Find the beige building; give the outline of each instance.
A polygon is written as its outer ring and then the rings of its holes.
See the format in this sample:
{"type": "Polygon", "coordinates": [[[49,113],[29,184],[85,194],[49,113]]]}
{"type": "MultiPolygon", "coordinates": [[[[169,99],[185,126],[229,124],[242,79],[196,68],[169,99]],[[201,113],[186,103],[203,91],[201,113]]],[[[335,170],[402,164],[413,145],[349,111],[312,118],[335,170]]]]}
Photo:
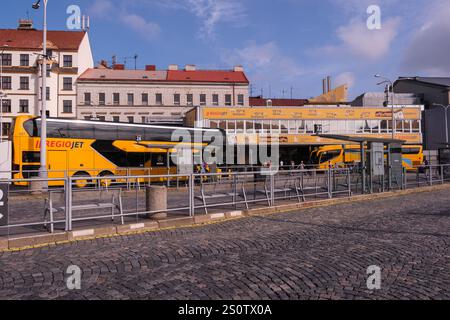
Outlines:
{"type": "MultiPolygon", "coordinates": [[[[41,99],[40,95],[42,79],[41,75],[42,57],[42,31],[33,29],[31,21],[27,20],[20,20],[18,29],[0,29],[0,46],[2,69],[2,107],[3,129],[2,135],[6,138],[10,132],[12,120],[16,115],[40,115],[41,99]]],[[[94,67],[88,33],[84,31],[48,31],[47,40],[48,55],[52,58],[47,68],[47,87],[46,94],[48,115],[52,117],[72,118],[76,117],[76,80],[86,69],[94,67]]]]}
{"type": "Polygon", "coordinates": [[[125,70],[123,65],[116,65],[111,68],[101,65],[96,68],[87,70],[78,78],[77,118],[82,119],[90,119],[94,118],[107,121],[144,123],[161,122],[182,124],[185,114],[195,106],[249,106],[249,82],[242,67],[236,67],[232,70],[198,70],[194,65],[188,65],[181,69],[174,65],[170,65],[168,70],[158,70],[152,65],[147,65],[145,70],[125,70]]]}

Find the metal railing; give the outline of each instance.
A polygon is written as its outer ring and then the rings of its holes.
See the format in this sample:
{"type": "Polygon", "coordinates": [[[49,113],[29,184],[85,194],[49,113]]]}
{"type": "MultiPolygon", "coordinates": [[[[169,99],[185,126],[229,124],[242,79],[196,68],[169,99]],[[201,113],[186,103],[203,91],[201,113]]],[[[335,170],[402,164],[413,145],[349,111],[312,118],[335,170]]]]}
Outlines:
{"type": "Polygon", "coordinates": [[[2,179],[0,183],[9,185],[8,199],[9,201],[8,224],[0,227],[0,236],[41,231],[46,227],[51,233],[57,230],[71,231],[75,228],[103,224],[107,220],[111,219],[113,223],[136,223],[146,221],[155,214],[164,213],[171,217],[191,217],[208,213],[222,213],[228,210],[243,210],[261,207],[272,207],[277,205],[352,196],[356,194],[383,192],[396,189],[406,189],[450,183],[450,165],[431,165],[408,171],[403,170],[396,182],[390,185],[388,177],[379,177],[371,180],[367,177],[363,178],[361,169],[345,168],[322,170],[276,170],[269,168],[236,172],[148,175],[132,175],[133,169],[127,168],[126,175],[118,176],[90,177],[68,176],[62,178],[2,179]],[[165,186],[168,200],[167,208],[156,210],[147,206],[147,187],[165,186]],[[52,193],[60,192],[59,203],[52,203],[52,208],[56,208],[53,215],[45,215],[52,193]],[[112,201],[106,202],[102,200],[114,194],[120,194],[120,206],[112,201]],[[177,188],[167,188],[168,181],[177,182],[177,188]],[[29,186],[21,188],[13,185],[26,182],[29,186]],[[43,180],[50,186],[46,189],[40,185],[43,180]],[[366,184],[363,189],[363,180],[366,184]]]}

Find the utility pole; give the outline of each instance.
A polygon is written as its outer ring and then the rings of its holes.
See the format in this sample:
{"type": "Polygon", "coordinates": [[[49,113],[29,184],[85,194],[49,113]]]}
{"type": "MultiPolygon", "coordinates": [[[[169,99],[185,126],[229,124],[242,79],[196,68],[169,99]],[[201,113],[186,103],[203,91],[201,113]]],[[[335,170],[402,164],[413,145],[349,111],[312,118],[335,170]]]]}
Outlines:
{"type": "Polygon", "coordinates": [[[374,76],[377,78],[380,78],[386,80],[377,84],[380,85],[385,83],[389,83],[388,92],[388,105],[389,103],[389,95],[392,94],[392,99],[391,97],[392,103],[391,107],[392,111],[392,138],[394,141],[395,137],[395,126],[396,128],[395,121],[395,100],[394,102],[395,95],[394,90],[393,83],[389,78],[381,76],[381,75],[378,74],[374,76]]]}
{"type": "MultiPolygon", "coordinates": [[[[43,179],[47,179],[47,137],[47,125],[46,106],[47,88],[46,84],[47,64],[47,4],[48,0],[43,0],[44,5],[43,24],[43,45],[42,68],[41,72],[42,74],[41,105],[41,130],[40,153],[40,163],[39,176],[43,179]]],[[[41,0],[39,0],[33,4],[33,9],[39,9],[41,0]]],[[[43,188],[46,189],[48,185],[48,181],[42,181],[43,188]]]]}

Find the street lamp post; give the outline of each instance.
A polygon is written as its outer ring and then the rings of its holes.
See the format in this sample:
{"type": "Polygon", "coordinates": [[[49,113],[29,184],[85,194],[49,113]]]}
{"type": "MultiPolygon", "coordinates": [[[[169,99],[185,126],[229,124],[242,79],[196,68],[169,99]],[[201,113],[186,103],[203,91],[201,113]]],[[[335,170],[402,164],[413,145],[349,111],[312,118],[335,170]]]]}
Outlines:
{"type": "Polygon", "coordinates": [[[448,110],[450,107],[450,105],[446,106],[441,104],[438,104],[434,103],[433,106],[442,107],[444,109],[445,113],[445,132],[446,140],[447,148],[449,143],[448,125],[448,110]]]}
{"type": "MultiPolygon", "coordinates": [[[[47,178],[47,161],[46,157],[47,147],[47,143],[46,102],[46,84],[47,62],[47,0],[43,0],[44,5],[43,26],[43,47],[42,68],[41,72],[42,76],[41,103],[41,130],[40,153],[40,165],[39,174],[40,178],[45,179],[47,178]]],[[[39,0],[32,5],[33,9],[39,9],[41,0],[39,0]]],[[[47,181],[43,181],[43,186],[47,185],[47,181]]]]}
{"type": "Polygon", "coordinates": [[[395,137],[395,116],[394,103],[395,105],[394,99],[395,97],[393,83],[389,78],[381,76],[381,75],[378,74],[374,76],[377,78],[380,78],[384,80],[386,80],[385,81],[378,84],[379,85],[387,82],[389,85],[388,92],[391,97],[392,105],[391,104],[392,112],[392,138],[394,141],[395,137]]]}

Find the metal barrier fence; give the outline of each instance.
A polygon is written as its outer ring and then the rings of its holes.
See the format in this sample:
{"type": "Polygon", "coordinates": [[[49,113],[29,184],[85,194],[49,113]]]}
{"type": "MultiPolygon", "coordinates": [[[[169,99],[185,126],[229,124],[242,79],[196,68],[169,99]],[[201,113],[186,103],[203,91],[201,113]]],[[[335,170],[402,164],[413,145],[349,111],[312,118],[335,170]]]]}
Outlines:
{"type": "Polygon", "coordinates": [[[362,170],[357,168],[345,168],[325,170],[275,170],[268,168],[261,168],[245,172],[234,172],[156,175],[134,175],[91,177],[70,176],[62,178],[5,179],[0,180],[0,184],[10,186],[7,194],[8,202],[7,223],[0,224],[0,236],[33,232],[50,231],[70,231],[76,228],[103,224],[107,221],[117,224],[144,222],[156,214],[166,213],[169,217],[191,216],[235,210],[243,210],[258,207],[271,207],[281,204],[347,197],[357,194],[383,192],[396,189],[407,189],[446,183],[450,182],[450,165],[422,167],[413,171],[402,171],[400,181],[391,182],[386,176],[371,180],[366,176],[363,180],[362,170]],[[157,209],[148,206],[148,189],[156,186],[164,186],[167,193],[167,208],[157,209]],[[46,188],[38,184],[43,181],[59,186],[46,188]],[[14,186],[21,183],[27,183],[26,187],[14,186]]]}

